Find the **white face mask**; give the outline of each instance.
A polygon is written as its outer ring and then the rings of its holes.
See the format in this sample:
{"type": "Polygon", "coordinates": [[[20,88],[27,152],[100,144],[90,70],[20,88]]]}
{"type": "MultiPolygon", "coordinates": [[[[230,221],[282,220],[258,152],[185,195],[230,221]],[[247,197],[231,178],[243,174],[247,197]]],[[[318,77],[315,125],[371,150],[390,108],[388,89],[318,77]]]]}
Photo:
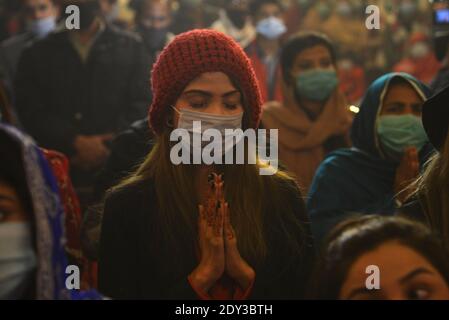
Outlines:
{"type": "Polygon", "coordinates": [[[273,40],[278,38],[287,31],[287,29],[284,23],[281,19],[274,17],[269,17],[259,21],[256,27],[257,32],[267,38],[273,40]]]}
{"type": "Polygon", "coordinates": [[[28,30],[32,33],[38,38],[43,38],[49,34],[49,33],[55,29],[56,25],[56,18],[53,16],[49,16],[49,17],[28,22],[28,30]]]}
{"type": "Polygon", "coordinates": [[[411,47],[410,53],[412,57],[418,59],[418,58],[422,58],[428,54],[430,50],[427,44],[423,42],[418,42],[411,47]]]}
{"type": "Polygon", "coordinates": [[[104,19],[105,17],[106,22],[111,23],[112,23],[119,17],[120,13],[120,8],[117,2],[116,4],[114,4],[111,10],[111,11],[106,14],[105,13],[104,19]]]}
{"type": "Polygon", "coordinates": [[[33,248],[31,227],[29,223],[25,222],[7,222],[0,224],[0,300],[5,299],[10,300],[23,298],[33,278],[33,273],[37,264],[36,254],[33,248]]]}
{"type": "MultiPolygon", "coordinates": [[[[233,115],[218,115],[195,111],[187,109],[178,110],[173,105],[172,107],[179,115],[178,124],[177,129],[184,129],[188,131],[191,137],[191,142],[194,134],[202,134],[208,129],[217,129],[221,134],[223,139],[221,143],[222,154],[226,154],[231,149],[238,143],[233,135],[225,135],[225,129],[241,129],[242,127],[243,112],[233,115]],[[201,121],[201,132],[194,130],[194,121],[201,121]],[[233,143],[226,142],[233,140],[233,143]]],[[[211,141],[202,141],[202,148],[207,145],[210,145],[211,141]]],[[[189,144],[186,148],[190,151],[192,147],[189,144]]],[[[199,152],[201,155],[201,150],[193,150],[193,152],[199,152]]],[[[214,143],[219,143],[219,141],[214,141],[214,143]]]]}

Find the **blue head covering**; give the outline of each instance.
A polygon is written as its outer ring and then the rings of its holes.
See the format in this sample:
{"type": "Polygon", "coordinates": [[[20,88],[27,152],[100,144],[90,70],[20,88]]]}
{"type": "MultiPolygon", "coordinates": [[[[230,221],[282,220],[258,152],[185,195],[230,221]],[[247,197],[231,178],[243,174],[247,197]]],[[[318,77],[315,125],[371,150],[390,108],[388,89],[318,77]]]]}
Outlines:
{"type": "MultiPolygon", "coordinates": [[[[425,100],[430,97],[431,92],[423,83],[408,74],[402,73],[390,73],[379,78],[369,87],[361,105],[360,111],[356,116],[353,123],[351,134],[354,147],[350,149],[341,149],[329,154],[318,169],[309,192],[309,198],[307,204],[312,224],[312,231],[319,242],[337,223],[355,213],[360,214],[393,214],[395,210],[394,195],[394,180],[398,163],[385,157],[379,145],[376,126],[384,98],[391,82],[394,78],[399,77],[410,83],[420,96],[425,100]]],[[[425,162],[432,149],[429,144],[420,151],[421,164],[425,162]]]]}
{"type": "Polygon", "coordinates": [[[389,73],[374,81],[368,89],[361,105],[360,112],[355,116],[351,131],[351,137],[354,147],[364,151],[374,156],[384,158],[382,150],[379,148],[379,144],[376,127],[377,120],[381,112],[381,107],[385,96],[392,80],[396,78],[401,78],[411,85],[421,97],[424,101],[431,97],[431,92],[429,88],[411,75],[404,73],[389,73]]]}
{"type": "Polygon", "coordinates": [[[66,276],[67,258],[65,252],[65,245],[64,210],[60,200],[57,182],[49,165],[43,154],[32,139],[15,128],[5,124],[0,124],[0,130],[10,137],[20,147],[23,163],[25,178],[31,199],[31,208],[34,215],[37,255],[38,264],[36,274],[36,299],[100,299],[100,295],[94,291],[82,292],[66,289],[66,276]]]}

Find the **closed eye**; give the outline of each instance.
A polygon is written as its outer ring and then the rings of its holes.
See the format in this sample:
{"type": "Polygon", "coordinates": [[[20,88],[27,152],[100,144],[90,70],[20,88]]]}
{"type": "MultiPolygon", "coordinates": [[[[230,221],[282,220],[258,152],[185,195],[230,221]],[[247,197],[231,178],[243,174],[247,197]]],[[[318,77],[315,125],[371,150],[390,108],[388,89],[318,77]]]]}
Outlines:
{"type": "Polygon", "coordinates": [[[228,109],[233,110],[237,109],[237,108],[239,104],[229,104],[225,103],[225,107],[228,109]]]}
{"type": "Polygon", "coordinates": [[[323,68],[327,68],[331,66],[332,63],[331,62],[329,59],[322,59],[320,62],[320,66],[323,68]]]}
{"type": "Polygon", "coordinates": [[[189,104],[192,108],[196,109],[200,109],[205,107],[208,105],[205,103],[191,103],[189,104]]]}
{"type": "Polygon", "coordinates": [[[420,103],[418,104],[413,104],[412,107],[414,113],[421,113],[422,111],[422,104],[420,103]]]}
{"type": "Polygon", "coordinates": [[[405,104],[397,103],[394,103],[390,104],[385,107],[385,111],[396,113],[402,112],[405,106],[403,105],[405,104]]]}

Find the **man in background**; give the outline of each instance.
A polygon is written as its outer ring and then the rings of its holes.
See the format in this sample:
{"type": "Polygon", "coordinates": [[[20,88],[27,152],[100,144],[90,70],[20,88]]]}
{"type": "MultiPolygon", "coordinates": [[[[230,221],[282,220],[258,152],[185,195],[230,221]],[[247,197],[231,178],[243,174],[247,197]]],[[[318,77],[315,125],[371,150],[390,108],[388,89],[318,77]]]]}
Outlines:
{"type": "Polygon", "coordinates": [[[174,38],[174,34],[170,32],[173,19],[172,4],[172,0],[134,0],[132,3],[132,7],[135,12],[135,31],[140,35],[152,61],[154,61],[165,46],[174,38]]]}
{"type": "Polygon", "coordinates": [[[287,30],[283,17],[283,9],[279,1],[275,0],[259,0],[252,3],[250,7],[253,20],[256,28],[257,34],[256,38],[245,50],[251,60],[259,82],[263,100],[264,103],[268,101],[282,101],[282,88],[281,90],[282,78],[281,69],[279,64],[281,47],[281,36],[285,34],[287,30]]]}
{"type": "Polygon", "coordinates": [[[15,76],[18,62],[21,55],[24,49],[30,46],[36,41],[43,38],[55,29],[57,20],[59,15],[59,7],[56,2],[58,0],[21,0],[22,4],[21,10],[25,21],[26,31],[18,35],[12,37],[4,41],[0,45],[0,69],[1,79],[7,87],[11,90],[13,80],[15,76]]]}
{"type": "Polygon", "coordinates": [[[26,129],[37,141],[43,147],[63,152],[70,158],[71,164],[72,179],[83,205],[87,205],[90,201],[94,176],[109,156],[108,145],[116,133],[128,127],[133,121],[143,118],[150,101],[150,95],[148,82],[150,70],[143,45],[139,39],[104,22],[98,0],[66,0],[66,5],[73,4],[80,8],[80,30],[64,30],[52,34],[25,51],[19,63],[15,87],[17,95],[17,108],[20,119],[26,129]]]}
{"type": "Polygon", "coordinates": [[[220,10],[219,15],[219,19],[212,24],[211,28],[224,33],[230,36],[235,40],[244,48],[250,44],[254,40],[256,33],[249,14],[249,8],[250,0],[231,0],[226,2],[224,10],[220,10]]]}

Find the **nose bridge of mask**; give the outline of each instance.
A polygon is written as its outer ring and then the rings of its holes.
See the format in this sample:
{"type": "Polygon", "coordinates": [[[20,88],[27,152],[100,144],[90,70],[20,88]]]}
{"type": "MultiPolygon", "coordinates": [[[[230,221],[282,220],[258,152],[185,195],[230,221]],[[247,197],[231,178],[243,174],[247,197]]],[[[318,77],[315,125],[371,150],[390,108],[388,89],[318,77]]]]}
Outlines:
{"type": "Polygon", "coordinates": [[[315,75],[316,77],[321,76],[332,76],[336,73],[335,70],[328,68],[319,67],[311,70],[305,71],[300,74],[301,76],[301,74],[305,76],[309,75],[315,75]]]}
{"type": "Polygon", "coordinates": [[[233,115],[219,115],[191,110],[187,109],[183,109],[179,110],[174,107],[173,108],[179,115],[178,128],[183,128],[188,130],[193,131],[193,121],[200,121],[201,125],[201,131],[213,128],[222,131],[227,128],[235,129],[237,128],[241,128],[241,124],[243,116],[243,112],[233,115]]]}
{"type": "Polygon", "coordinates": [[[391,127],[397,129],[412,128],[416,126],[421,124],[421,119],[418,117],[414,115],[410,114],[406,114],[402,115],[384,115],[380,116],[378,125],[386,126],[391,127]]]}

